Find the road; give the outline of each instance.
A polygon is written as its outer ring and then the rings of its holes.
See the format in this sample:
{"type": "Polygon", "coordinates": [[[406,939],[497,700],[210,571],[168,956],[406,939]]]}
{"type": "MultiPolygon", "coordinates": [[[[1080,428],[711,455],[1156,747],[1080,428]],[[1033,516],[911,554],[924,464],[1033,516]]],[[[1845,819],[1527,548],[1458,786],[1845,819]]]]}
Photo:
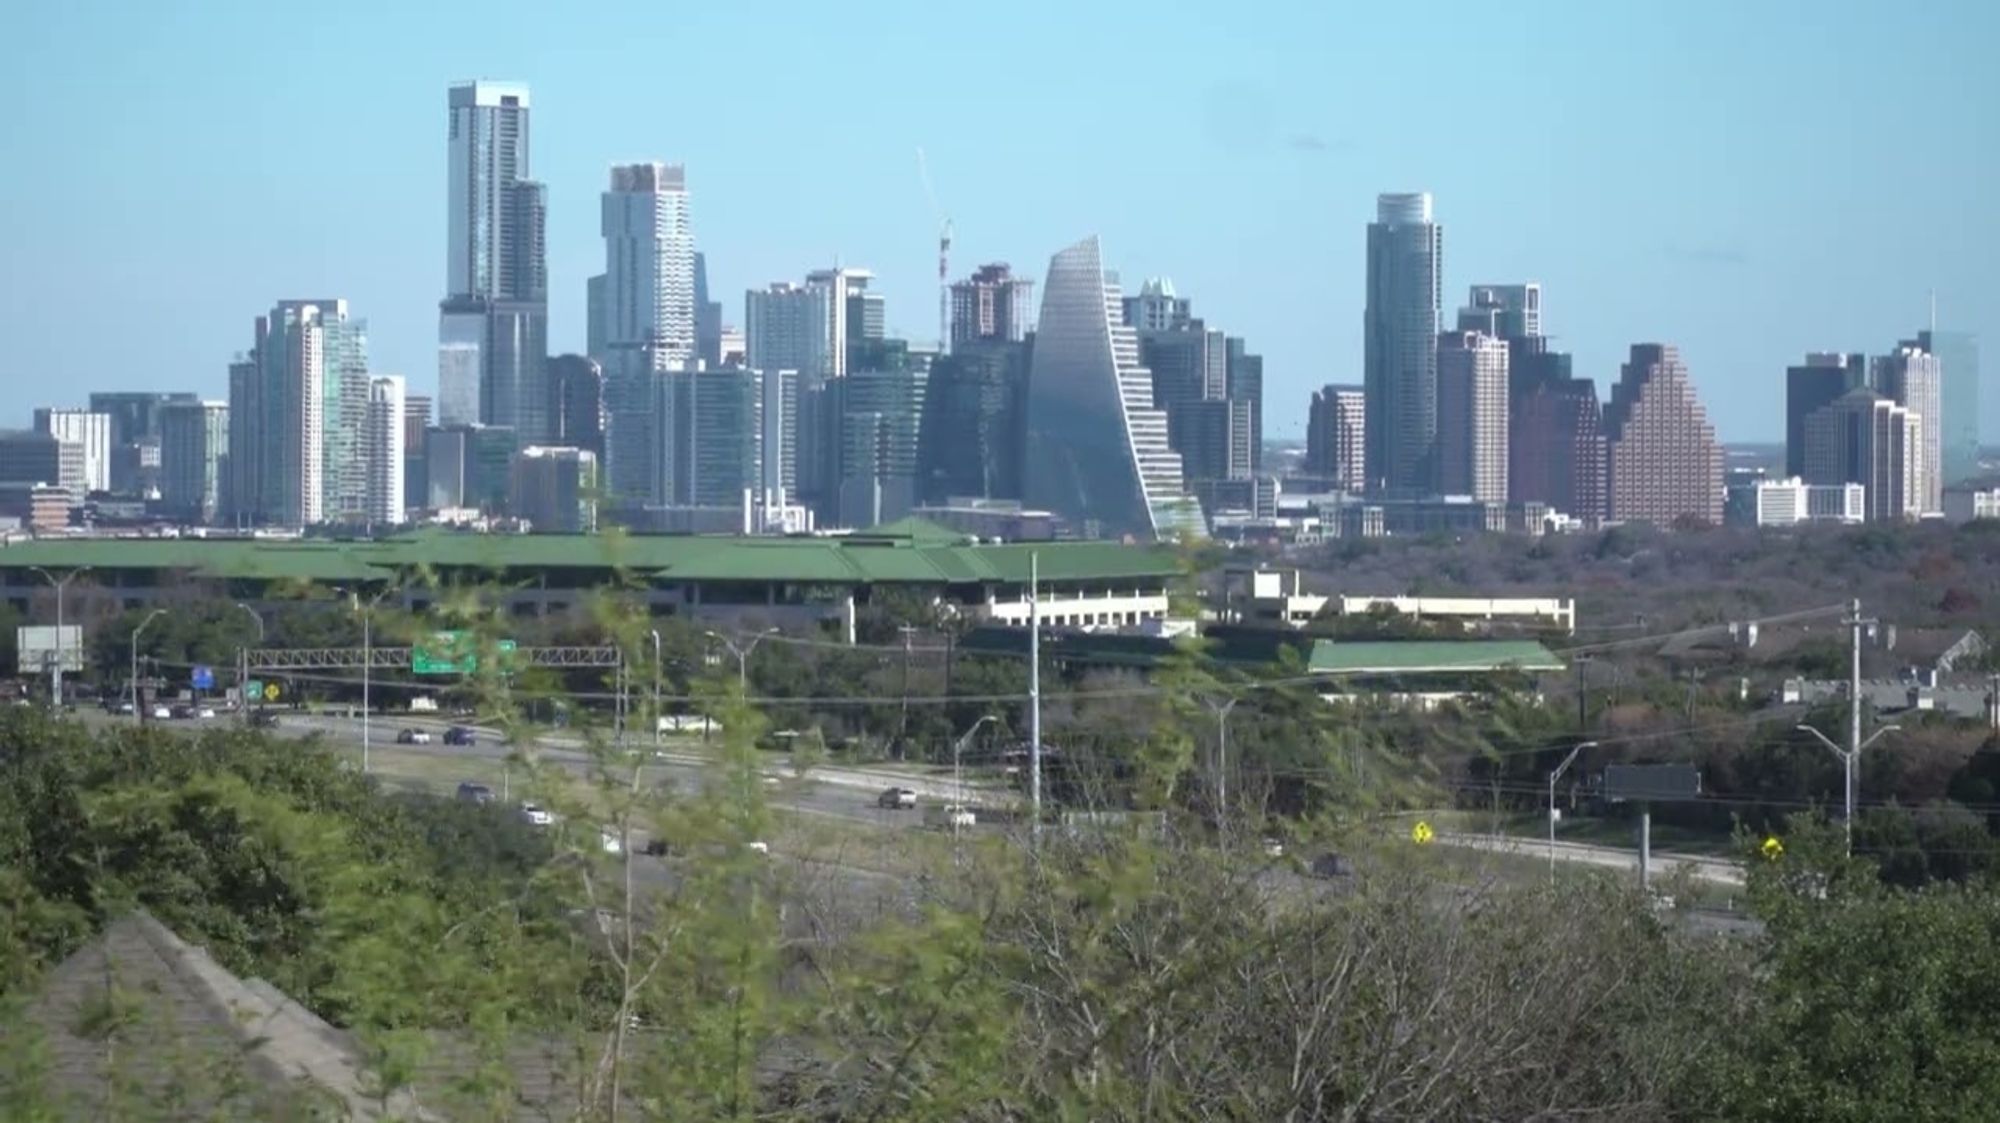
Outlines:
{"type": "MultiPolygon", "coordinates": [[[[1745,874],[1740,864],[1708,857],[1653,851],[1652,856],[1653,876],[1665,878],[1683,870],[1698,881],[1740,889],[1745,885],[1745,874]]],[[[1545,858],[1551,854],[1550,842],[1513,836],[1448,832],[1438,832],[1434,838],[1439,844],[1497,852],[1545,858]]],[[[1638,851],[1592,844],[1558,841],[1552,850],[1558,860],[1637,872],[1639,861],[1638,851]]]]}

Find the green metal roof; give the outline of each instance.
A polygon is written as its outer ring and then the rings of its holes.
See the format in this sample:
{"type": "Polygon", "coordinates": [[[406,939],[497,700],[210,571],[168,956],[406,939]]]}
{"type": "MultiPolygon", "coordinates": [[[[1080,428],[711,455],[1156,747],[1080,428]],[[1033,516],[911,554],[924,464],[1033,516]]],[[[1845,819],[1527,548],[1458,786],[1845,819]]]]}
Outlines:
{"type": "Polygon", "coordinates": [[[1309,671],[1320,674],[1412,674],[1483,673],[1507,669],[1530,671],[1562,670],[1564,664],[1539,642],[1524,640],[1339,641],[1319,640],[1314,643],[1308,662],[1309,671]]]}
{"type": "Polygon", "coordinates": [[[1179,562],[1170,548],[1101,542],[975,545],[940,528],[907,520],[852,537],[731,537],[604,534],[504,536],[425,531],[372,541],[216,539],[43,539],[0,547],[0,570],[23,567],[170,570],[216,579],[339,581],[387,577],[422,565],[451,570],[623,569],[655,581],[741,581],[846,584],[917,584],[1026,583],[1031,555],[1038,555],[1041,577],[1047,581],[1116,583],[1134,579],[1156,584],[1176,574],[1179,562]]]}

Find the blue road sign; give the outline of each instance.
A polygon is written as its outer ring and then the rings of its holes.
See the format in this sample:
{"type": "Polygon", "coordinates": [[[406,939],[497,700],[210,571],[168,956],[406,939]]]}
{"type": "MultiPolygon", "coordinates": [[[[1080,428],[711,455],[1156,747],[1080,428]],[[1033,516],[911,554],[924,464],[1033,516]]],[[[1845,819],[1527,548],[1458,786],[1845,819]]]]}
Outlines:
{"type": "Polygon", "coordinates": [[[197,690],[210,690],[214,688],[215,682],[214,671],[212,667],[204,665],[199,665],[192,668],[191,679],[191,685],[197,690]]]}

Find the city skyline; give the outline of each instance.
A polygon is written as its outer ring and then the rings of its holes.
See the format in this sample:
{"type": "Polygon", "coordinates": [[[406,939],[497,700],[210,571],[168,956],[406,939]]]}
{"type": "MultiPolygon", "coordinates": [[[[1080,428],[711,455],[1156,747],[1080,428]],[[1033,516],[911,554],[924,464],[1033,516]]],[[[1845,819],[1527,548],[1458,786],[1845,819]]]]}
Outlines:
{"type": "MultiPolygon", "coordinates": [[[[386,81],[324,90],[312,67],[224,54],[237,33],[216,20],[166,21],[135,11],[105,29],[56,10],[27,15],[25,64],[2,79],[38,107],[0,136],[10,166],[66,169],[10,184],[3,239],[15,250],[0,325],[0,412],[18,416],[41,404],[27,373],[80,384],[130,370],[129,387],[220,395],[241,311],[290,293],[341,292],[371,318],[377,368],[431,392],[438,294],[445,291],[438,89],[480,75],[516,79],[535,90],[535,175],[548,184],[550,354],[584,350],[583,280],[602,268],[592,218],[606,168],[636,158],[685,163],[695,184],[712,297],[736,321],[738,293],[836,258],[875,270],[895,334],[926,340],[934,332],[936,227],[916,172],[915,149],[925,147],[940,203],[955,221],[954,278],[985,261],[1039,262],[1081,228],[1101,231],[1129,277],[1169,276],[1266,353],[1273,401],[1303,401],[1318,385],[1360,381],[1360,279],[1324,263],[1352,260],[1375,193],[1429,190],[1452,234],[1444,291],[1499,277],[1540,281],[1575,368],[1605,395],[1632,340],[1676,340],[1727,440],[1777,440],[1786,365],[1807,351],[1859,349],[1927,320],[1928,293],[1938,291],[1940,326],[2000,337],[1995,215],[1976,201],[1996,193],[1992,121],[1971,107],[2000,99],[1967,45],[1993,14],[1963,5],[1895,12],[1857,6],[1810,29],[1772,13],[1609,14],[1569,7],[1526,29],[1470,7],[1452,19],[1466,42],[1401,46],[1387,14],[1285,10],[1280,18],[1234,15],[1176,120],[1147,123],[1120,109],[1113,129],[1082,119],[1044,136],[1025,125],[962,126],[983,95],[955,84],[973,40],[1045,72],[1077,50],[1052,31],[1120,29],[1140,58],[1178,58],[1205,44],[1204,28],[1044,9],[964,17],[936,47],[896,30],[914,10],[757,31],[777,57],[802,61],[795,86],[893,61],[937,93],[887,110],[871,133],[822,136],[788,105],[796,91],[749,92],[725,109],[661,119],[657,98],[607,64],[665,33],[664,14],[632,10],[628,34],[588,66],[559,56],[588,29],[531,17],[428,35],[448,14],[419,12],[381,44],[365,6],[314,51],[381,50],[386,81]],[[114,95],[77,85],[146,49],[233,74],[229,85],[201,74],[125,100],[86,137],[63,122],[114,95]],[[1498,146],[1443,145],[1470,90],[1515,82],[1535,119],[1517,159],[1498,146]],[[1829,65],[1864,64],[1883,41],[1932,43],[1922,90],[1830,88],[1804,79],[1829,65]],[[108,276],[143,294],[135,331],[86,359],[66,346],[108,276]],[[224,174],[261,121],[329,113],[343,122],[304,154],[265,153],[254,176],[224,174]],[[1912,178],[1866,160],[1839,178],[1794,175],[1813,151],[1921,152],[1930,173],[1912,178]],[[1421,64],[1432,81],[1394,120],[1353,113],[1371,83],[1421,64]],[[1185,190],[1152,192],[1165,129],[1180,140],[1185,190]],[[1309,81],[1266,63],[1304,51],[1327,57],[1309,81]],[[1673,91],[1717,78],[1735,95],[1690,102],[1673,91]],[[1628,169],[1669,153],[1677,172],[1655,184],[1628,169]],[[1649,36],[1670,49],[1634,61],[1621,44],[1649,36]],[[108,174],[111,159],[147,162],[145,179],[108,174]],[[273,245],[279,214],[314,219],[273,245]],[[1042,147],[1034,176],[1017,174],[1031,142],[1042,147]],[[1216,221],[1185,223],[1187,197],[1216,221]],[[1477,43],[1481,67],[1449,66],[1477,43]],[[53,69],[63,57],[91,57],[91,67],[53,69]]],[[[1028,104],[1077,99],[1087,79],[1063,76],[1028,104]]],[[[1273,417],[1272,436],[1302,436],[1299,410],[1273,417]]],[[[689,84],[720,77],[721,62],[695,58],[689,84]]],[[[700,27],[723,38],[747,30],[712,15],[700,27]]],[[[1990,440],[2000,395],[1982,394],[1990,440]]]]}

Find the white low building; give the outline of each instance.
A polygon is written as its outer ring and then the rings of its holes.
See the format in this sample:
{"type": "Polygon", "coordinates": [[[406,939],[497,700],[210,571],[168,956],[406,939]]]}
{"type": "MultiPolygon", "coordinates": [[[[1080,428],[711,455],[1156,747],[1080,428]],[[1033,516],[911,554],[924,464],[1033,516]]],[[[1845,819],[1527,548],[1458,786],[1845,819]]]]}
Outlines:
{"type": "Polygon", "coordinates": [[[1279,623],[1300,628],[1333,605],[1333,611],[1342,616],[1387,611],[1419,619],[1436,618],[1486,622],[1500,620],[1549,624],[1573,635],[1575,628],[1575,607],[1573,599],[1538,597],[1464,597],[1365,595],[1331,597],[1304,592],[1299,571],[1290,569],[1232,569],[1225,571],[1225,615],[1238,623],[1279,623]]]}

